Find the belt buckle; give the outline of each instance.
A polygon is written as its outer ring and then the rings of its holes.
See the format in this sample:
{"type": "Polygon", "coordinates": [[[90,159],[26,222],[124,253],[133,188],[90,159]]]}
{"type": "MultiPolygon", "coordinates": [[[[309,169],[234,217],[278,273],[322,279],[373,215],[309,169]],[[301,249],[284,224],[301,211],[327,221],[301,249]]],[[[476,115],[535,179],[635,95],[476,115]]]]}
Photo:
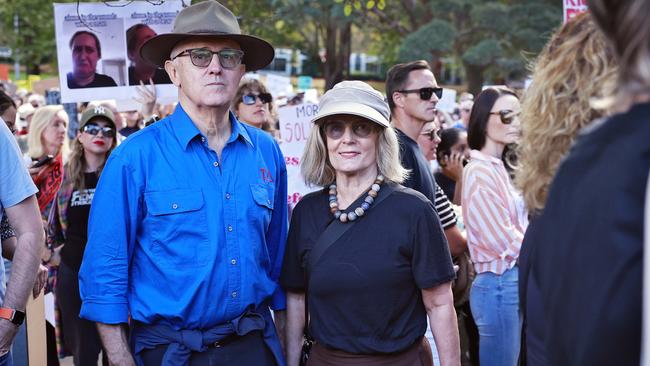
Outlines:
{"type": "Polygon", "coordinates": [[[222,346],[222,342],[220,341],[216,341],[213,343],[213,347],[216,348],[221,348],[222,346]]]}

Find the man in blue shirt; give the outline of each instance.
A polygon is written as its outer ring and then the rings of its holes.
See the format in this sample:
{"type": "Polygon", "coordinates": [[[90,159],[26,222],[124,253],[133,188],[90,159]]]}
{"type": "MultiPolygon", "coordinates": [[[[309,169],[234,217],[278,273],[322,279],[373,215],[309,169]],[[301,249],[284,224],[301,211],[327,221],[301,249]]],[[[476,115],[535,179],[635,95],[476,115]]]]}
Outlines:
{"type": "Polygon", "coordinates": [[[95,193],[88,229],[88,241],[79,275],[82,304],[80,316],[96,322],[111,365],[198,365],[284,365],[280,344],[269,310],[285,310],[285,298],[278,284],[287,230],[286,167],[279,147],[268,134],[239,122],[228,110],[244,71],[258,70],[270,63],[274,54],[273,47],[261,39],[241,34],[236,17],[218,2],[206,1],[186,8],[177,15],[172,32],[152,38],[141,49],[142,57],[165,69],[178,89],[179,104],[172,115],[134,134],[113,151],[103,171],[95,193]],[[125,326],[131,316],[130,351],[125,326]]]}

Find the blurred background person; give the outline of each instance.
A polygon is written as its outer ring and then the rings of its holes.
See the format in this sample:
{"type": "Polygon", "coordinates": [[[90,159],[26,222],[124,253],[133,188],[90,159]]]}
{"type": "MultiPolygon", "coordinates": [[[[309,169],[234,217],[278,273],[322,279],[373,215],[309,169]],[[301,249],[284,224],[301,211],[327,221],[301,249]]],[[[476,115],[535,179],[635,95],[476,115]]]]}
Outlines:
{"type": "Polygon", "coordinates": [[[456,205],[461,205],[462,183],[463,166],[469,161],[469,149],[467,141],[467,131],[455,128],[440,130],[440,142],[438,145],[436,156],[439,168],[434,175],[436,182],[441,188],[450,201],[456,205]]]}
{"type": "MultiPolygon", "coordinates": [[[[98,180],[107,158],[117,143],[117,133],[113,114],[110,109],[100,106],[85,109],[81,117],[79,133],[73,142],[69,158],[64,170],[63,181],[49,216],[48,229],[48,248],[60,248],[60,260],[55,291],[60,310],[65,345],[72,352],[74,365],[97,365],[98,356],[102,348],[95,324],[79,317],[81,306],[78,282],[78,275],[87,239],[87,226],[90,208],[98,180]]],[[[108,366],[108,360],[104,353],[103,364],[108,366]]]]}
{"type": "Polygon", "coordinates": [[[127,48],[127,53],[131,64],[128,68],[129,85],[139,85],[151,82],[158,84],[171,84],[171,80],[165,70],[157,67],[141,57],[140,53],[140,49],[146,41],[156,36],[158,34],[146,24],[137,24],[130,27],[126,32],[127,48]]]}
{"type": "Polygon", "coordinates": [[[2,118],[12,133],[16,133],[16,122],[17,110],[16,105],[13,99],[3,91],[0,91],[0,118],[2,118]]]}
{"type": "MultiPolygon", "coordinates": [[[[51,105],[37,109],[33,116],[29,132],[27,136],[28,148],[26,156],[29,163],[29,172],[35,184],[39,190],[37,194],[37,200],[43,221],[46,225],[51,206],[60,187],[63,177],[63,165],[67,157],[67,134],[68,118],[67,114],[60,105],[51,105]]],[[[58,365],[58,355],[55,329],[50,323],[46,321],[47,351],[48,365],[58,365]]],[[[58,264],[58,252],[44,250],[43,259],[50,271],[48,284],[46,288],[46,293],[53,291],[55,277],[58,264]]]]}
{"type": "MultiPolygon", "coordinates": [[[[529,258],[531,271],[539,286],[538,305],[532,305],[533,298],[527,295],[528,310],[536,308],[545,313],[543,348],[550,365],[640,365],[642,330],[643,286],[644,254],[644,219],[648,219],[644,211],[650,165],[650,25],[646,18],[650,11],[650,3],[646,0],[617,1],[613,0],[588,0],[589,10],[595,22],[606,38],[618,63],[618,76],[613,96],[606,104],[613,114],[582,129],[554,176],[543,209],[526,235],[526,246],[533,248],[529,258]]],[[[581,108],[585,108],[578,96],[582,91],[570,97],[581,108]]],[[[601,77],[609,72],[603,66],[595,76],[601,77]]],[[[578,59],[592,58],[586,50],[578,59]]],[[[581,69],[573,77],[587,77],[581,69]]],[[[529,323],[528,334],[533,332],[533,323],[529,323]]],[[[598,63],[609,64],[604,58],[598,63]]],[[[528,321],[535,315],[527,314],[528,321]]],[[[589,116],[590,109],[582,112],[589,116]]]]}
{"type": "Polygon", "coordinates": [[[472,285],[470,296],[471,311],[479,331],[480,365],[485,366],[516,366],[519,355],[521,326],[519,314],[518,271],[517,261],[524,233],[528,223],[522,197],[515,189],[503,163],[502,156],[506,145],[516,142],[520,135],[519,115],[521,108],[517,97],[512,91],[502,88],[487,88],[477,96],[471,114],[468,133],[471,160],[463,171],[462,210],[466,228],[469,252],[477,274],[472,285]]]}
{"type": "Polygon", "coordinates": [[[466,100],[460,102],[459,108],[458,110],[459,118],[456,123],[451,127],[456,128],[466,131],[468,126],[471,112],[473,105],[473,100],[466,99],[466,100]]]}
{"type": "Polygon", "coordinates": [[[32,105],[35,109],[46,105],[45,97],[37,93],[33,93],[28,96],[27,102],[32,105]]]}
{"type": "MultiPolygon", "coordinates": [[[[551,182],[560,164],[582,129],[597,119],[610,114],[607,109],[594,107],[595,102],[614,95],[616,87],[617,63],[613,50],[597,27],[589,13],[584,13],[566,23],[556,32],[540,54],[533,69],[532,82],[522,99],[522,136],[519,152],[519,168],[516,173],[516,183],[521,190],[528,209],[533,217],[522,245],[520,259],[520,300],[524,317],[525,355],[528,365],[553,365],[547,357],[545,346],[546,309],[542,307],[541,295],[536,274],[529,259],[536,249],[528,239],[535,230],[537,216],[543,211],[551,182]]],[[[557,245],[549,242],[537,245],[557,245]]]]}
{"type": "Polygon", "coordinates": [[[277,138],[278,134],[277,123],[273,102],[273,97],[263,83],[256,79],[244,79],[241,83],[233,100],[231,108],[239,120],[252,126],[262,129],[277,138]]]}

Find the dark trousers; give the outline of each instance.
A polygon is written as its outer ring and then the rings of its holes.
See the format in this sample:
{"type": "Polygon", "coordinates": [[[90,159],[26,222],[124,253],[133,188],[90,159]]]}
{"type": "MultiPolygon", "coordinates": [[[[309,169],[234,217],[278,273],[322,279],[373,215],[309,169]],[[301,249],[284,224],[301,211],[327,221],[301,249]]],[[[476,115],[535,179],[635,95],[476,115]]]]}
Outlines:
{"type": "MultiPolygon", "coordinates": [[[[99,353],[103,350],[95,323],[84,319],[79,318],[81,303],[78,282],[78,272],[61,261],[57,276],[56,292],[57,300],[61,313],[61,321],[64,332],[63,331],[65,345],[72,352],[74,364],[78,366],[93,365],[97,365],[99,353]]],[[[108,365],[108,360],[103,352],[102,362],[104,366],[108,365]]]]}
{"type": "MultiPolygon", "coordinates": [[[[264,342],[261,331],[255,331],[217,348],[211,348],[202,353],[193,352],[190,361],[190,366],[201,366],[205,365],[216,366],[233,366],[237,365],[246,366],[250,365],[259,366],[276,366],[275,358],[264,342]]],[[[165,352],[168,346],[162,344],[161,346],[141,352],[141,357],[145,366],[160,366],[165,352]]]]}

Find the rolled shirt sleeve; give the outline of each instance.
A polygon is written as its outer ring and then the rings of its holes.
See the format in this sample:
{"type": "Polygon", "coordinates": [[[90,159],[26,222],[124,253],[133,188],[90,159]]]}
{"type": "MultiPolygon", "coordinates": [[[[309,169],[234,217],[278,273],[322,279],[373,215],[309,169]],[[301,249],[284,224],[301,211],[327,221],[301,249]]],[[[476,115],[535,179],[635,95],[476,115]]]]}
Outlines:
{"type": "Polygon", "coordinates": [[[88,227],[88,240],[79,274],[79,283],[82,302],[80,317],[89,320],[109,324],[126,323],[129,315],[127,295],[129,263],[135,241],[137,225],[141,202],[141,188],[136,185],[132,172],[121,155],[113,154],[109,159],[102,173],[93,198],[88,227]]]}

